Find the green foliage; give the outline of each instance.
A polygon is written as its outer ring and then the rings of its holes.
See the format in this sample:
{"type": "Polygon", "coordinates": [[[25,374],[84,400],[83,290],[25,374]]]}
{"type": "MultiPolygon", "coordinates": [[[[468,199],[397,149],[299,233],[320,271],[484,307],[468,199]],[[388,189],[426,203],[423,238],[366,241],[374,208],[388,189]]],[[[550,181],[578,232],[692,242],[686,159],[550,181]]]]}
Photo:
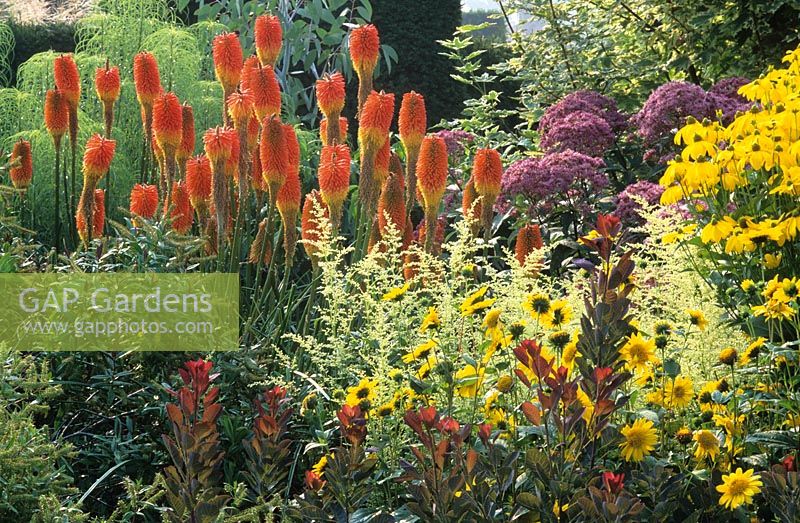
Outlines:
{"type": "Polygon", "coordinates": [[[13,71],[12,62],[15,44],[15,39],[14,34],[9,24],[0,21],[0,86],[5,86],[10,85],[13,71]]]}
{"type": "Polygon", "coordinates": [[[47,413],[47,404],[55,399],[61,392],[59,387],[49,384],[50,376],[45,365],[37,362],[35,358],[10,352],[6,347],[0,345],[0,402],[4,405],[0,409],[0,521],[30,521],[39,510],[39,497],[54,496],[61,499],[75,491],[63,461],[76,455],[70,446],[51,441],[49,430],[38,425],[34,419],[47,413]]]}
{"type": "MultiPolygon", "coordinates": [[[[73,52],[75,48],[75,23],[54,22],[52,21],[45,24],[18,23],[11,19],[8,24],[14,35],[14,43],[12,55],[10,81],[5,85],[12,86],[16,83],[16,72],[19,66],[29,60],[33,55],[50,50],[57,52],[73,52]]],[[[4,84],[1,80],[0,85],[4,84]]]]}
{"type": "Polygon", "coordinates": [[[489,10],[473,10],[462,13],[462,21],[464,25],[481,25],[485,23],[490,24],[481,30],[476,34],[481,38],[493,42],[501,42],[505,40],[507,36],[507,25],[500,12],[489,10]]]}
{"type": "Polygon", "coordinates": [[[379,88],[399,94],[414,90],[425,96],[429,125],[436,125],[442,120],[449,120],[458,116],[467,93],[464,87],[451,79],[450,75],[454,73],[453,65],[441,53],[445,51],[438,41],[450,38],[461,23],[461,0],[442,0],[435,2],[421,2],[413,0],[373,0],[374,10],[373,22],[379,30],[382,42],[392,47],[400,59],[387,75],[382,74],[376,83],[379,88]]]}

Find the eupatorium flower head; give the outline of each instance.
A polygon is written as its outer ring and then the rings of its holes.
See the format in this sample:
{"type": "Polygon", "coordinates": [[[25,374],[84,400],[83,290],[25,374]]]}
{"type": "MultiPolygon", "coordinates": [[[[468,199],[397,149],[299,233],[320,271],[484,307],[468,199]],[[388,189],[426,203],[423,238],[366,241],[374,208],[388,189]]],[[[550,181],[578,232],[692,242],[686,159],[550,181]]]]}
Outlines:
{"type": "Polygon", "coordinates": [[[83,163],[83,173],[85,177],[96,181],[103,177],[108,172],[111,163],[114,156],[116,144],[114,140],[105,138],[98,134],[95,134],[88,139],[84,152],[83,163]]]}
{"type": "Polygon", "coordinates": [[[349,44],[350,55],[354,68],[359,76],[367,76],[371,75],[375,68],[379,57],[380,45],[380,40],[377,28],[371,24],[353,28],[350,35],[349,44]]]}
{"type": "Polygon", "coordinates": [[[568,115],[577,112],[591,113],[603,119],[609,126],[614,133],[620,133],[628,126],[627,117],[619,112],[616,102],[611,98],[594,91],[580,90],[569,94],[555,104],[547,108],[539,122],[539,131],[542,135],[547,133],[549,129],[568,115]]]}
{"type": "Polygon", "coordinates": [[[541,136],[541,148],[548,152],[570,150],[596,157],[602,157],[606,151],[613,145],[615,137],[610,125],[601,117],[593,113],[579,111],[568,114],[561,119],[553,122],[541,136]]]}
{"type": "Polygon", "coordinates": [[[276,16],[265,14],[256,18],[254,32],[255,45],[258,58],[263,65],[275,66],[281,51],[283,35],[280,19],[276,16]]]}

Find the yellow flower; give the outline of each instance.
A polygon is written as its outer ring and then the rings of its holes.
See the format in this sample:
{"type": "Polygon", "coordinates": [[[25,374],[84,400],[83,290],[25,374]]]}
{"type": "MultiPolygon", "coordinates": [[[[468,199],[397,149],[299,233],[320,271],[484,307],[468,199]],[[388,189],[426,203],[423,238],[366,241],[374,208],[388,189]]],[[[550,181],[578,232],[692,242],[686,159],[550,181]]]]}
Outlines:
{"type": "Polygon", "coordinates": [[[376,390],[378,383],[377,379],[364,378],[355,386],[347,388],[347,395],[344,403],[349,406],[360,406],[364,410],[368,410],[375,399],[377,393],[376,390]]]}
{"type": "Polygon", "coordinates": [[[549,325],[551,312],[551,303],[549,297],[541,293],[529,295],[523,304],[523,308],[536,320],[545,325],[549,325]]]}
{"type": "Polygon", "coordinates": [[[500,393],[506,393],[510,391],[513,384],[513,376],[505,374],[499,377],[497,381],[495,386],[500,393]]]}
{"type": "Polygon", "coordinates": [[[435,367],[438,362],[437,358],[431,354],[420,367],[417,373],[417,377],[422,380],[426,379],[430,374],[431,370],[435,367]]]}
{"type": "Polygon", "coordinates": [[[646,340],[638,334],[632,334],[626,343],[620,350],[620,359],[626,362],[627,369],[637,371],[646,369],[647,364],[656,360],[655,353],[655,342],[652,340],[646,340]]]}
{"type": "Polygon", "coordinates": [[[782,301],[775,299],[770,299],[763,305],[752,307],[753,314],[756,316],[763,316],[767,319],[782,321],[786,319],[790,319],[795,313],[794,309],[782,301]]]}
{"type": "Polygon", "coordinates": [[[485,331],[486,336],[491,339],[495,340],[502,337],[502,332],[503,326],[499,319],[502,311],[498,309],[491,309],[486,314],[482,323],[482,327],[485,331]]]}
{"type": "Polygon", "coordinates": [[[482,359],[482,364],[486,366],[498,348],[504,347],[508,347],[512,342],[512,335],[505,335],[491,340],[482,359]]]}
{"type": "Polygon", "coordinates": [[[758,337],[750,343],[744,351],[740,356],[739,361],[741,365],[747,365],[752,360],[758,357],[761,349],[766,341],[766,339],[762,337],[758,337]]]}
{"type": "Polygon", "coordinates": [[[391,401],[390,403],[386,403],[380,406],[376,410],[376,414],[380,417],[386,417],[392,414],[394,409],[394,405],[391,401]]]}
{"type": "Polygon", "coordinates": [[[402,356],[402,361],[408,364],[418,360],[423,360],[427,359],[437,345],[437,340],[431,339],[414,348],[412,351],[402,356]]]}
{"type": "Polygon", "coordinates": [[[715,459],[719,452],[720,446],[719,441],[716,435],[710,431],[705,429],[697,431],[692,438],[697,444],[694,456],[699,461],[706,458],[715,459]]]}
{"type": "Polygon", "coordinates": [[[394,408],[400,410],[407,410],[413,408],[415,399],[417,396],[413,389],[406,387],[397,390],[393,395],[391,403],[392,403],[394,408]]]}
{"type": "Polygon", "coordinates": [[[482,367],[477,369],[472,365],[470,364],[459,370],[455,373],[456,385],[456,391],[459,396],[466,398],[474,398],[483,382],[484,370],[482,367]]]}
{"type": "Polygon", "coordinates": [[[745,472],[739,467],[735,472],[722,476],[723,484],[716,487],[716,490],[722,494],[718,503],[732,511],[744,504],[751,504],[754,496],[762,491],[760,488],[763,484],[760,480],[760,476],[753,474],[754,470],[750,469],[745,472]]]}
{"type": "Polygon", "coordinates": [[[734,230],[736,226],[736,222],[729,216],[725,216],[720,220],[713,220],[704,227],[701,232],[701,241],[704,243],[719,243],[730,235],[734,230]]]}
{"type": "Polygon", "coordinates": [[[435,307],[429,307],[428,311],[425,317],[423,319],[419,331],[422,334],[426,333],[429,329],[438,329],[440,326],[440,320],[437,312],[435,307]]]}
{"type": "Polygon", "coordinates": [[[489,288],[484,286],[471,294],[461,303],[460,310],[463,316],[469,316],[481,310],[491,307],[496,300],[494,298],[490,299],[483,299],[483,298],[489,288]]]}
{"type": "Polygon", "coordinates": [[[383,301],[396,301],[400,299],[408,290],[410,288],[411,282],[407,282],[406,284],[401,287],[391,289],[381,297],[383,301]]]}
{"type": "Polygon", "coordinates": [[[702,311],[694,309],[690,309],[685,312],[689,315],[691,324],[698,327],[701,331],[705,330],[705,329],[708,324],[708,322],[704,315],[702,311]]]}
{"type": "Polygon", "coordinates": [[[749,293],[755,286],[755,282],[750,279],[746,279],[741,283],[741,287],[743,291],[749,293]]]}
{"type": "Polygon", "coordinates": [[[328,463],[329,459],[335,457],[332,453],[328,455],[323,455],[312,467],[312,471],[316,473],[317,475],[321,477],[324,475],[324,471],[328,463]]]}
{"type": "Polygon", "coordinates": [[[590,423],[594,412],[594,408],[593,404],[591,400],[584,390],[579,386],[577,390],[577,399],[579,403],[584,409],[582,416],[582,419],[588,424],[590,423]]]}
{"type": "Polygon", "coordinates": [[[550,314],[543,318],[542,321],[546,327],[553,329],[559,329],[564,327],[571,320],[572,314],[570,307],[568,305],[566,300],[556,300],[551,303],[550,310],[550,314]]]}
{"type": "Polygon", "coordinates": [[[665,384],[664,397],[666,405],[673,408],[684,408],[690,404],[694,395],[694,391],[692,382],[689,378],[678,376],[665,384]]]}
{"type": "Polygon", "coordinates": [[[640,461],[653,450],[657,440],[657,434],[652,421],[644,419],[638,419],[631,425],[627,425],[621,429],[621,433],[625,440],[620,446],[622,458],[626,461],[640,461]]]}

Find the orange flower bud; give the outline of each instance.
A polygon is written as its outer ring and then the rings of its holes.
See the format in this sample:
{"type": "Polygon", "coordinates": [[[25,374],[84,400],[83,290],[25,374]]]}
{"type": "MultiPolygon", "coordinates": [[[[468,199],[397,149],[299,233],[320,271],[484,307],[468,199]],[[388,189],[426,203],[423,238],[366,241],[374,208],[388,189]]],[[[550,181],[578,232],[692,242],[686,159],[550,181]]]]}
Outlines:
{"type": "Polygon", "coordinates": [[[56,87],[62,94],[65,98],[70,106],[70,110],[74,110],[78,107],[81,91],[81,84],[79,72],[72,56],[63,54],[55,58],[54,65],[54,75],[56,87]]]}
{"type": "Polygon", "coordinates": [[[216,36],[212,43],[212,54],[215,67],[215,73],[218,80],[222,85],[225,93],[233,92],[240,81],[243,64],[243,54],[240,42],[238,37],[235,33],[227,32],[216,36]]]}
{"type": "Polygon", "coordinates": [[[172,189],[171,205],[172,205],[170,216],[172,223],[172,228],[180,234],[186,234],[190,229],[192,225],[194,216],[190,199],[187,189],[187,182],[180,181],[173,184],[172,189]]]}
{"type": "Polygon", "coordinates": [[[69,110],[67,100],[59,90],[55,89],[47,90],[44,108],[44,114],[45,126],[55,142],[58,144],[63,136],[67,131],[69,127],[69,110]]]}
{"type": "Polygon", "coordinates": [[[252,71],[260,66],[260,63],[257,56],[253,55],[244,60],[241,75],[241,89],[243,90],[247,89],[252,91],[249,84],[252,71]]]}
{"type": "Polygon", "coordinates": [[[521,228],[518,232],[515,245],[515,255],[520,265],[525,265],[527,258],[534,250],[538,250],[543,248],[543,243],[540,228],[538,224],[530,224],[521,228]]]}
{"type": "Polygon", "coordinates": [[[226,163],[231,156],[234,143],[232,136],[225,127],[215,127],[206,131],[203,138],[205,152],[212,165],[212,170],[219,163],[226,163]]]}
{"type": "Polygon", "coordinates": [[[316,83],[316,90],[318,106],[326,118],[337,118],[343,109],[345,104],[345,83],[344,78],[340,73],[324,74],[316,83]]]}
{"type": "Polygon", "coordinates": [[[234,92],[228,96],[227,103],[228,113],[236,129],[244,128],[249,125],[252,114],[253,116],[254,96],[250,90],[243,90],[234,92]]]}
{"type": "Polygon", "coordinates": [[[118,67],[109,67],[108,64],[104,67],[96,69],[95,80],[95,86],[98,98],[106,104],[113,104],[119,98],[120,92],[120,75],[118,67]]]}
{"type": "Polygon", "coordinates": [[[331,212],[332,221],[337,227],[341,216],[342,208],[349,189],[351,157],[349,147],[344,144],[337,144],[322,147],[318,175],[321,194],[331,212]]]}
{"type": "Polygon", "coordinates": [[[186,187],[192,207],[199,212],[207,210],[211,196],[212,173],[209,159],[204,155],[198,155],[187,160],[186,169],[186,187]]]}
{"type": "Polygon", "coordinates": [[[286,229],[293,224],[300,206],[301,194],[299,171],[292,169],[288,174],[284,183],[278,193],[277,202],[277,206],[280,214],[284,222],[284,228],[286,229]]]}
{"type": "Polygon", "coordinates": [[[318,249],[312,242],[317,242],[321,240],[320,225],[317,219],[321,212],[322,216],[327,219],[329,218],[329,210],[319,191],[313,190],[306,195],[302,210],[301,227],[301,236],[304,241],[304,250],[316,269],[319,260],[317,259],[318,249]]]}
{"type": "Polygon", "coordinates": [[[487,205],[492,206],[501,189],[501,180],[503,172],[502,160],[499,153],[493,149],[481,149],[476,152],[473,165],[473,176],[476,190],[479,195],[483,197],[487,205]]]}
{"type": "Polygon", "coordinates": [[[380,39],[377,29],[373,24],[357,27],[352,30],[349,41],[349,47],[351,60],[356,71],[359,77],[367,76],[371,76],[377,64],[379,58],[380,44],[380,39]]]}
{"type": "Polygon", "coordinates": [[[145,51],[136,54],[134,60],[133,73],[134,83],[138,101],[144,108],[152,108],[154,102],[157,96],[161,95],[162,89],[157,61],[153,55],[145,51]]]}
{"type": "Polygon", "coordinates": [[[257,233],[250,247],[248,258],[249,264],[257,265],[262,252],[263,254],[262,265],[269,265],[272,257],[272,248],[270,239],[267,237],[266,230],[267,220],[265,217],[259,224],[257,233]]]}
{"type": "Polygon", "coordinates": [[[260,62],[264,65],[274,66],[278,59],[281,50],[283,37],[280,19],[276,16],[264,14],[256,18],[255,22],[254,35],[256,50],[260,62]]]}
{"type": "Polygon", "coordinates": [[[188,103],[184,103],[181,108],[182,110],[182,123],[181,142],[176,155],[176,159],[180,162],[185,162],[194,153],[195,143],[195,133],[193,111],[192,107],[188,103]]]}
{"type": "Polygon", "coordinates": [[[250,172],[250,182],[253,189],[258,192],[264,192],[268,190],[266,182],[264,179],[261,165],[260,152],[257,147],[252,151],[251,156],[252,160],[250,172]]]}
{"type": "Polygon", "coordinates": [[[398,123],[400,139],[407,152],[411,150],[418,150],[427,131],[427,117],[424,97],[420,94],[412,91],[404,94],[400,109],[398,123]]]}
{"type": "Polygon", "coordinates": [[[429,135],[424,138],[421,147],[416,172],[419,190],[423,198],[426,208],[437,208],[445,190],[448,171],[448,160],[446,144],[443,139],[437,136],[429,135]]]}
{"type": "Polygon", "coordinates": [[[285,136],[287,151],[287,156],[289,168],[290,171],[295,171],[299,174],[301,161],[300,154],[301,154],[299,142],[294,127],[290,124],[285,124],[284,127],[285,136]]]}
{"type": "Polygon", "coordinates": [[[287,124],[285,130],[289,160],[289,168],[285,181],[278,192],[277,201],[277,206],[281,217],[284,234],[284,241],[285,263],[287,267],[292,267],[294,255],[296,249],[297,237],[296,223],[300,205],[301,195],[301,184],[299,175],[300,169],[300,152],[299,145],[294,128],[287,124]]]}
{"type": "Polygon", "coordinates": [[[239,167],[240,151],[240,142],[238,133],[234,129],[226,128],[226,132],[229,136],[231,150],[228,158],[225,162],[224,168],[226,176],[234,178],[234,182],[238,183],[238,179],[239,175],[238,171],[239,167]]]}
{"type": "Polygon", "coordinates": [[[405,231],[406,221],[405,192],[405,186],[404,179],[401,169],[395,168],[390,172],[379,197],[377,214],[379,230],[382,237],[386,236],[390,222],[395,230],[401,237],[405,231]]]}
{"type": "MultiPolygon", "coordinates": [[[[348,121],[346,117],[339,117],[339,137],[338,139],[339,143],[345,143],[347,140],[348,125],[348,121]]],[[[328,119],[323,119],[320,123],[320,137],[323,145],[330,145],[327,140],[328,130],[328,119]]]]}
{"type": "Polygon", "coordinates": [[[252,152],[257,149],[259,137],[260,129],[260,125],[257,116],[253,113],[250,118],[248,123],[247,132],[247,145],[248,151],[252,152]]]}
{"type": "MultiPolygon", "coordinates": [[[[103,233],[105,217],[105,191],[101,189],[97,189],[93,190],[94,204],[92,207],[92,237],[95,239],[102,237],[103,233]]],[[[84,214],[82,210],[86,208],[85,203],[82,199],[86,196],[82,194],[78,207],[78,211],[75,218],[77,230],[82,241],[86,242],[88,233],[87,226],[84,214]]]]}
{"type": "Polygon", "coordinates": [[[94,134],[87,142],[84,152],[83,165],[83,173],[85,178],[96,181],[102,178],[108,171],[115,152],[116,142],[113,140],[105,138],[98,134],[94,134]]]}
{"type": "Polygon", "coordinates": [[[158,207],[159,194],[156,185],[140,184],[135,184],[132,189],[130,197],[130,212],[143,218],[150,219],[154,216],[158,207]]]}
{"type": "Polygon", "coordinates": [[[277,192],[284,183],[289,167],[289,157],[284,126],[277,117],[273,116],[264,121],[260,141],[260,150],[262,174],[269,187],[271,198],[277,198],[277,192]]]}
{"type": "Polygon", "coordinates": [[[280,115],[281,109],[281,93],[279,84],[272,67],[268,65],[262,67],[260,65],[248,72],[247,88],[252,91],[254,99],[254,110],[259,120],[262,121],[269,116],[273,116],[280,115]]]}
{"type": "Polygon", "coordinates": [[[155,98],[153,109],[153,131],[155,139],[159,146],[165,153],[170,152],[173,156],[182,142],[183,114],[182,107],[176,95],[171,92],[167,92],[155,98]]]}
{"type": "Polygon", "coordinates": [[[389,175],[389,166],[391,155],[391,150],[390,141],[387,139],[382,147],[379,149],[375,159],[374,168],[374,175],[379,185],[382,185],[387,179],[389,175]]]}
{"type": "Polygon", "coordinates": [[[13,185],[16,189],[23,190],[27,189],[32,181],[33,171],[31,145],[29,141],[25,140],[18,140],[13,146],[10,160],[12,166],[9,171],[9,175],[13,185]]]}
{"type": "Polygon", "coordinates": [[[365,149],[365,154],[375,154],[384,144],[388,136],[389,130],[394,114],[394,94],[382,92],[378,93],[373,91],[369,95],[363,107],[360,118],[359,135],[359,142],[361,147],[365,149]]]}

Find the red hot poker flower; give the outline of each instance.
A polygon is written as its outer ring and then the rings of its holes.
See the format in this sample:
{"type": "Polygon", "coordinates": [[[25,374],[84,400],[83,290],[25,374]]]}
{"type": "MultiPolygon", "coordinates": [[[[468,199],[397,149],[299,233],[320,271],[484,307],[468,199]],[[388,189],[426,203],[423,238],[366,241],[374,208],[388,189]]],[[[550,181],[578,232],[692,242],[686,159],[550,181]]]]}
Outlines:
{"type": "Polygon", "coordinates": [[[211,190],[212,178],[211,165],[208,159],[205,155],[198,155],[187,160],[186,167],[186,187],[192,206],[199,212],[203,212],[207,210],[211,196],[211,190]]]}
{"type": "Polygon", "coordinates": [[[515,255],[521,266],[524,266],[528,256],[535,250],[543,249],[543,242],[540,229],[538,224],[530,224],[521,228],[518,232],[515,245],[515,255]]]}
{"type": "MultiPolygon", "coordinates": [[[[94,204],[92,208],[92,233],[93,239],[102,237],[105,218],[105,191],[101,189],[94,189],[94,204]]],[[[88,234],[87,226],[84,214],[81,210],[85,208],[84,202],[80,202],[78,206],[79,210],[76,214],[76,224],[79,235],[82,241],[86,242],[88,234]]]]}
{"type": "Polygon", "coordinates": [[[437,136],[426,136],[422,141],[416,172],[420,192],[427,208],[437,207],[444,193],[448,172],[448,165],[447,148],[443,139],[437,136]]]}
{"type": "Polygon", "coordinates": [[[320,190],[323,198],[331,211],[331,219],[334,229],[338,228],[344,202],[349,189],[351,157],[349,147],[344,144],[337,144],[322,147],[318,174],[320,190]]]}
{"type": "Polygon", "coordinates": [[[378,93],[373,91],[369,95],[361,111],[359,131],[359,141],[361,145],[365,150],[365,154],[375,154],[384,144],[388,136],[389,131],[394,114],[394,94],[382,92],[378,93]]]}
{"type": "Polygon", "coordinates": [[[355,70],[360,77],[371,76],[377,64],[380,48],[380,39],[377,29],[373,24],[357,27],[352,30],[349,41],[350,56],[355,70]]]}
{"type": "Polygon", "coordinates": [[[278,118],[273,116],[264,121],[260,141],[260,149],[262,173],[264,178],[268,185],[271,199],[276,199],[278,191],[284,182],[289,168],[289,155],[286,143],[286,135],[284,126],[278,118]]]}
{"type": "Polygon", "coordinates": [[[234,92],[228,96],[227,101],[228,113],[234,126],[237,130],[244,128],[249,125],[250,119],[253,113],[254,103],[254,96],[250,90],[245,89],[234,92]]]}
{"type": "Polygon", "coordinates": [[[69,127],[69,108],[66,99],[60,91],[56,89],[52,89],[47,91],[45,100],[44,113],[45,126],[56,144],[60,144],[60,140],[67,131],[69,127]]]}
{"type": "Polygon", "coordinates": [[[12,166],[9,171],[9,175],[13,185],[16,189],[23,190],[27,189],[30,185],[33,174],[33,169],[31,147],[30,141],[24,140],[19,140],[14,144],[10,158],[12,166]]]}
{"type": "Polygon", "coordinates": [[[176,159],[183,164],[194,152],[195,144],[195,134],[193,110],[191,106],[187,103],[184,103],[181,108],[182,110],[182,122],[181,143],[176,154],[176,159]]]}
{"type": "Polygon", "coordinates": [[[152,108],[154,102],[157,96],[161,95],[162,89],[157,61],[153,55],[145,51],[138,53],[134,58],[133,75],[135,88],[138,101],[145,109],[152,108]]]}
{"type": "Polygon", "coordinates": [[[427,131],[427,116],[424,98],[421,94],[412,91],[404,94],[400,109],[398,123],[400,139],[407,152],[411,150],[418,150],[427,131]]]}
{"type": "Polygon", "coordinates": [[[265,14],[258,17],[255,22],[254,35],[256,50],[258,58],[263,65],[275,66],[281,51],[283,37],[280,19],[276,16],[269,15],[265,14]]]}
{"type": "Polygon", "coordinates": [[[106,66],[96,69],[95,78],[95,86],[98,98],[105,104],[113,104],[119,98],[120,90],[120,75],[118,67],[110,67],[107,63],[106,66]]]}
{"type": "Polygon", "coordinates": [[[170,215],[172,222],[172,226],[174,230],[181,234],[185,234],[190,230],[193,220],[193,214],[192,205],[190,201],[190,197],[187,190],[187,182],[180,181],[173,184],[171,202],[172,206],[170,215]]]}
{"type": "Polygon", "coordinates": [[[79,72],[72,56],[63,54],[55,58],[54,65],[54,75],[56,87],[60,91],[67,101],[71,110],[77,109],[79,102],[81,91],[81,85],[79,72]]]}
{"type": "Polygon", "coordinates": [[[116,142],[113,140],[105,138],[98,134],[94,134],[87,142],[84,153],[83,164],[83,171],[85,179],[90,179],[96,181],[102,178],[108,171],[115,152],[116,142]]]}
{"type": "Polygon", "coordinates": [[[473,175],[475,183],[475,187],[479,195],[484,198],[488,206],[492,206],[501,189],[501,181],[503,170],[502,161],[499,153],[493,149],[481,149],[476,152],[473,165],[473,175]]]}
{"type": "Polygon", "coordinates": [[[263,121],[266,117],[279,115],[281,111],[281,97],[280,86],[271,66],[259,66],[248,71],[248,79],[246,83],[246,88],[252,91],[254,99],[254,109],[259,121],[263,121]]]}
{"type": "Polygon", "coordinates": [[[320,109],[326,118],[337,118],[343,109],[345,102],[345,84],[344,77],[338,72],[334,72],[336,73],[323,75],[316,83],[316,89],[317,101],[320,109]]]}
{"type": "Polygon", "coordinates": [[[215,67],[215,73],[217,78],[221,83],[226,94],[234,91],[239,83],[241,78],[241,73],[243,66],[243,54],[240,42],[238,37],[235,33],[227,32],[216,36],[213,41],[212,46],[212,54],[215,67]]]}
{"type": "Polygon", "coordinates": [[[183,118],[183,109],[176,95],[171,92],[167,92],[156,98],[153,108],[153,130],[156,141],[161,149],[174,155],[180,145],[182,140],[183,118]]]}
{"type": "Polygon", "coordinates": [[[130,197],[130,213],[149,219],[154,216],[158,207],[158,199],[159,199],[157,186],[145,184],[135,184],[132,189],[130,197]]]}

